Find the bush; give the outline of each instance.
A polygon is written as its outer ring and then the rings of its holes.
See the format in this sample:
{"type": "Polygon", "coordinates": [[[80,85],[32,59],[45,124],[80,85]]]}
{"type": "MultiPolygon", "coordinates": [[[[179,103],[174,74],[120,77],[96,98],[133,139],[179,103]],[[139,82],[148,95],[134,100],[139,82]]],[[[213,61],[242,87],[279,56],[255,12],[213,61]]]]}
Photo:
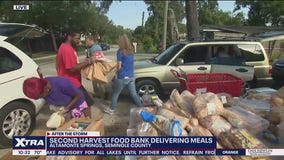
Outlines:
{"type": "Polygon", "coordinates": [[[147,52],[152,52],[156,51],[156,47],[154,47],[153,43],[153,39],[150,37],[148,36],[144,38],[143,41],[143,47],[146,53],[147,52]]]}

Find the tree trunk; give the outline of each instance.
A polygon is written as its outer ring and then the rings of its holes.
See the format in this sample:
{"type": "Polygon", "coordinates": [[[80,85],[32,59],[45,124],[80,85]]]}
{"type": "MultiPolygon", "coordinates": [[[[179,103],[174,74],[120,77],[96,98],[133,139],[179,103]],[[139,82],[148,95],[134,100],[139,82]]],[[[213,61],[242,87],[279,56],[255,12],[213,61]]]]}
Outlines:
{"type": "Polygon", "coordinates": [[[53,29],[52,27],[49,28],[50,30],[52,41],[54,51],[57,52],[58,46],[57,48],[56,40],[53,29]]]}
{"type": "Polygon", "coordinates": [[[197,1],[195,0],[189,0],[191,1],[186,1],[185,8],[186,12],[187,28],[187,34],[188,40],[196,40],[200,39],[199,29],[199,25],[197,9],[197,1]]]}
{"type": "MultiPolygon", "coordinates": [[[[163,49],[164,51],[167,47],[167,24],[168,10],[168,3],[170,3],[166,0],[165,2],[164,15],[164,19],[163,34],[163,49]]],[[[158,34],[158,31],[157,32],[158,34]]]]}
{"type": "Polygon", "coordinates": [[[178,42],[179,38],[179,33],[177,24],[175,14],[172,8],[169,8],[168,11],[168,22],[169,38],[170,44],[174,44],[178,42]]]}

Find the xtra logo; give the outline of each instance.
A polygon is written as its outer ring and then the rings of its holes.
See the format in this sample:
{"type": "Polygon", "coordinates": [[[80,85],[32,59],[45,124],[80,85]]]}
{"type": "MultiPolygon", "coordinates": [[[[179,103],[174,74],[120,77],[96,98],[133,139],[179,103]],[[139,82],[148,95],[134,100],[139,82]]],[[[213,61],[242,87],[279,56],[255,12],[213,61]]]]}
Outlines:
{"type": "Polygon", "coordinates": [[[43,136],[34,136],[28,137],[30,136],[27,136],[23,137],[14,137],[13,140],[13,148],[45,148],[45,137],[43,136]]]}

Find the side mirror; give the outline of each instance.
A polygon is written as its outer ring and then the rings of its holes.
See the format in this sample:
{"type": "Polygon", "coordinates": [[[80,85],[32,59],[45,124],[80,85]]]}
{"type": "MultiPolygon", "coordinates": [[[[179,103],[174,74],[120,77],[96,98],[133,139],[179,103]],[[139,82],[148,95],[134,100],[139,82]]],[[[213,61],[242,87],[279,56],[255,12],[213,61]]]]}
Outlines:
{"type": "Polygon", "coordinates": [[[175,64],[178,66],[184,64],[184,60],[182,58],[178,58],[175,60],[175,64]]]}

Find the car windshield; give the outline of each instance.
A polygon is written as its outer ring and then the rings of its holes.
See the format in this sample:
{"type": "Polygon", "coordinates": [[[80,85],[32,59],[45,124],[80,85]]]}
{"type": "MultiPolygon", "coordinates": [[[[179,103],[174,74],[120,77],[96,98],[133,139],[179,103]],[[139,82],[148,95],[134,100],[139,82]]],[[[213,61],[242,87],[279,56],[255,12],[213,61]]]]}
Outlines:
{"type": "Polygon", "coordinates": [[[155,63],[163,65],[166,65],[173,57],[173,56],[177,54],[177,52],[183,48],[185,44],[175,44],[171,46],[164,51],[163,52],[152,59],[152,62],[155,63]]]}

